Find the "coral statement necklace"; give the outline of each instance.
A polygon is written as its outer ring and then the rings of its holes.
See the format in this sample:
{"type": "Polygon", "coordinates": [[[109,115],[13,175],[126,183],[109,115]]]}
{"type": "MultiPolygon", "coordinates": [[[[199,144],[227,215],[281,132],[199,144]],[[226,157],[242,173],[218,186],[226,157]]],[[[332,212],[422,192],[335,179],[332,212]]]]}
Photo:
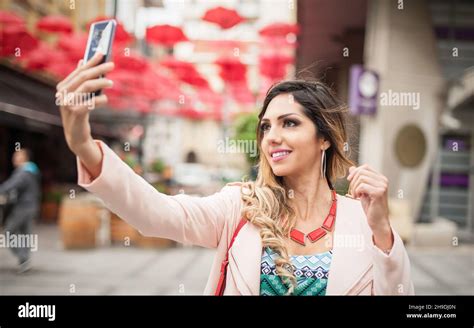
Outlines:
{"type": "MultiPolygon", "coordinates": [[[[313,231],[307,234],[306,237],[313,243],[317,241],[327,234],[327,232],[331,232],[335,222],[336,217],[337,201],[336,194],[335,190],[332,190],[332,204],[329,213],[321,226],[313,231]]],[[[305,240],[305,234],[299,230],[293,228],[290,233],[290,238],[294,241],[306,247],[305,240]]]]}

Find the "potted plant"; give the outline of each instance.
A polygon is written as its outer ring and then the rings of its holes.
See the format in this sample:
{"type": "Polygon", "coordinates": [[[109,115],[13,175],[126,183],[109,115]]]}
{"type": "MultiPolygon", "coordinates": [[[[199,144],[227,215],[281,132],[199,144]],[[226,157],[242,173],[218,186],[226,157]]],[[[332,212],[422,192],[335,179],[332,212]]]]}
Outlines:
{"type": "MultiPolygon", "coordinates": [[[[249,143],[256,142],[256,131],[258,123],[258,118],[256,113],[251,113],[238,116],[234,124],[234,129],[235,133],[233,139],[237,141],[240,140],[245,140],[249,143]]],[[[251,180],[255,180],[257,175],[256,166],[258,157],[246,151],[245,156],[248,164],[250,168],[249,171],[251,180]]],[[[228,182],[227,180],[223,182],[228,182]]]]}
{"type": "Polygon", "coordinates": [[[150,164],[151,171],[159,174],[163,173],[163,172],[165,168],[165,163],[160,159],[156,159],[150,164]]]}
{"type": "Polygon", "coordinates": [[[57,190],[51,189],[44,193],[43,201],[41,205],[41,221],[48,223],[54,223],[57,221],[60,203],[61,203],[62,193],[57,190]]]}

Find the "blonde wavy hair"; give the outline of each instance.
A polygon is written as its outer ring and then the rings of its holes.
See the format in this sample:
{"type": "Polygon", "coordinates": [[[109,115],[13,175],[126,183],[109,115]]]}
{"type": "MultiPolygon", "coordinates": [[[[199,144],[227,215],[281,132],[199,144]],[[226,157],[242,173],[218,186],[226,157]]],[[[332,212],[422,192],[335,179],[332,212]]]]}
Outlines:
{"type": "Polygon", "coordinates": [[[258,170],[256,181],[243,181],[241,188],[242,199],[244,203],[242,215],[259,228],[263,247],[268,247],[274,250],[279,256],[275,261],[277,274],[288,289],[287,296],[292,294],[297,284],[293,266],[285,244],[285,239],[289,238],[290,231],[295,226],[296,220],[295,211],[290,204],[287,190],[284,185],[283,178],[274,174],[266,158],[262,153],[261,144],[263,136],[260,128],[261,120],[264,115],[271,100],[281,94],[291,94],[296,102],[301,105],[306,116],[312,120],[316,128],[316,138],[323,137],[330,142],[330,146],[326,151],[326,179],[331,190],[335,179],[345,176],[347,168],[354,164],[348,158],[344,151],[347,139],[346,122],[347,107],[338,101],[333,92],[324,84],[318,81],[298,80],[278,82],[269,89],[264,100],[262,109],[258,116],[259,120],[256,131],[259,156],[258,162],[256,166],[258,170]]]}

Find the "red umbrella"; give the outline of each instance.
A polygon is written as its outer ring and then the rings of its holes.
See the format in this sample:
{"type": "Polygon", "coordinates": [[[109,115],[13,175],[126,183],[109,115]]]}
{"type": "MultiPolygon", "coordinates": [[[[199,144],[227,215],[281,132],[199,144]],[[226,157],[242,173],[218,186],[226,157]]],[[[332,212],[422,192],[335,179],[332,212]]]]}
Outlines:
{"type": "Polygon", "coordinates": [[[214,23],[218,25],[223,29],[228,29],[240,23],[246,19],[240,16],[236,10],[232,9],[225,8],[221,6],[219,6],[212,9],[207,10],[202,19],[209,22],[214,23]]]}
{"type": "Polygon", "coordinates": [[[59,49],[55,49],[45,42],[40,41],[38,46],[18,58],[19,61],[20,59],[26,71],[44,71],[58,78],[63,78],[73,71],[77,64],[77,62],[69,58],[67,54],[59,49]]]}
{"type": "Polygon", "coordinates": [[[218,120],[222,120],[222,112],[221,112],[224,101],[223,97],[219,94],[215,92],[210,89],[199,89],[197,90],[199,100],[204,103],[207,108],[208,108],[207,113],[207,117],[218,120]]]}
{"type": "Polygon", "coordinates": [[[51,63],[60,62],[67,60],[64,53],[53,48],[46,43],[41,41],[37,47],[21,58],[26,61],[26,70],[39,70],[46,69],[51,63]]]}
{"type": "Polygon", "coordinates": [[[282,48],[296,48],[298,45],[298,41],[297,43],[296,38],[278,37],[272,37],[262,36],[261,41],[261,43],[264,49],[267,48],[271,48],[277,50],[281,49],[282,48]]]}
{"type": "Polygon", "coordinates": [[[110,101],[109,104],[112,108],[123,109],[130,109],[146,113],[151,111],[152,102],[154,98],[158,98],[157,95],[151,95],[147,91],[151,87],[146,85],[149,81],[142,76],[141,74],[128,70],[117,68],[106,76],[114,82],[114,87],[104,90],[110,101]]]}
{"type": "Polygon", "coordinates": [[[193,74],[195,75],[190,74],[192,75],[187,75],[181,78],[182,81],[189,84],[199,88],[205,89],[209,88],[209,86],[208,82],[205,78],[198,74],[193,74]]]}
{"type": "Polygon", "coordinates": [[[75,61],[66,59],[59,61],[57,61],[49,63],[45,69],[47,72],[61,79],[65,78],[68,75],[74,70],[77,64],[75,61]]]}
{"type": "Polygon", "coordinates": [[[112,88],[108,88],[106,92],[116,95],[128,96],[135,95],[140,95],[142,94],[141,90],[144,90],[144,86],[143,77],[135,72],[118,67],[108,74],[107,78],[112,80],[114,82],[114,86],[112,88]]]}
{"type": "Polygon", "coordinates": [[[13,12],[0,10],[0,25],[4,25],[8,26],[15,25],[24,25],[25,23],[24,19],[13,12]]]}
{"type": "Polygon", "coordinates": [[[4,29],[0,30],[0,39],[2,40],[0,43],[0,56],[17,56],[20,58],[37,47],[38,43],[37,39],[27,31],[25,25],[12,25],[10,26],[6,26],[4,29]]]}
{"type": "Polygon", "coordinates": [[[156,25],[151,27],[147,27],[146,32],[146,38],[147,42],[152,43],[158,44],[170,47],[170,46],[174,46],[177,42],[189,41],[180,27],[164,24],[166,25],[156,25]]]}
{"type": "Polygon", "coordinates": [[[143,74],[143,78],[150,87],[159,95],[160,99],[166,99],[174,101],[178,101],[180,96],[184,93],[181,91],[179,82],[162,74],[159,66],[152,65],[151,69],[148,70],[143,74]]]}
{"type": "Polygon", "coordinates": [[[202,119],[206,116],[206,112],[198,110],[194,109],[196,108],[188,107],[184,107],[186,108],[178,109],[180,110],[176,113],[180,116],[185,117],[191,119],[197,120],[202,119]]]}
{"type": "Polygon", "coordinates": [[[274,23],[269,25],[268,25],[259,30],[259,34],[262,36],[271,37],[285,37],[289,34],[298,34],[299,32],[299,27],[297,24],[281,23],[274,23]]]}
{"type": "Polygon", "coordinates": [[[106,89],[106,94],[112,99],[114,97],[113,104],[120,104],[125,106],[132,107],[134,101],[138,98],[139,106],[138,110],[142,111],[146,111],[150,109],[144,105],[144,101],[148,101],[150,106],[156,100],[169,100],[176,103],[182,93],[177,85],[170,80],[156,72],[151,65],[147,65],[143,72],[138,72],[124,69],[119,67],[108,74],[108,78],[114,81],[114,87],[106,89]]]}
{"type": "MultiPolygon", "coordinates": [[[[134,37],[126,31],[122,23],[116,20],[117,26],[116,24],[116,28],[114,40],[114,44],[126,44],[130,42],[134,39],[134,37]]],[[[103,16],[99,16],[94,19],[88,22],[87,27],[87,29],[89,29],[91,24],[97,22],[105,20],[109,20],[113,18],[111,17],[103,16]]]]}
{"type": "Polygon", "coordinates": [[[286,66],[292,62],[293,62],[293,57],[287,55],[279,54],[274,54],[272,55],[265,55],[260,57],[260,73],[265,76],[273,80],[278,80],[283,78],[286,74],[286,66]]]}
{"type": "Polygon", "coordinates": [[[68,56],[72,60],[77,62],[78,60],[83,58],[88,38],[87,34],[80,32],[82,33],[66,34],[61,34],[59,38],[57,43],[58,47],[64,51],[68,56]]]}
{"type": "Polygon", "coordinates": [[[114,61],[118,69],[129,70],[137,72],[142,72],[147,68],[149,64],[146,58],[135,52],[131,52],[130,54],[126,55],[122,53],[118,53],[118,54],[114,56],[114,61]]]}
{"type": "Polygon", "coordinates": [[[43,17],[37,22],[36,26],[39,30],[47,32],[56,33],[71,33],[73,29],[72,23],[68,17],[59,15],[51,15],[43,17]]]}
{"type": "Polygon", "coordinates": [[[169,57],[162,60],[160,64],[172,70],[177,78],[182,81],[191,85],[202,88],[209,88],[208,81],[203,77],[201,75],[197,70],[193,64],[188,62],[178,60],[173,57],[169,57]]]}
{"type": "Polygon", "coordinates": [[[255,101],[254,95],[253,95],[245,81],[239,81],[241,82],[234,83],[229,85],[229,90],[236,102],[243,104],[247,104],[254,103],[255,101]]]}
{"type": "Polygon", "coordinates": [[[223,80],[230,83],[240,82],[245,81],[246,77],[246,66],[237,59],[229,57],[225,57],[220,59],[215,62],[220,68],[220,75],[223,80]]]}

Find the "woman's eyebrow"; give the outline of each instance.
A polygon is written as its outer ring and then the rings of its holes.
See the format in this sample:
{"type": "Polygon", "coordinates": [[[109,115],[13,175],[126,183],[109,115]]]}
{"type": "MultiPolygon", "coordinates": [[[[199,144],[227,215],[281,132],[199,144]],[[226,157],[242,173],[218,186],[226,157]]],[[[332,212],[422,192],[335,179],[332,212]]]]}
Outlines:
{"type": "MultiPolygon", "coordinates": [[[[300,116],[299,114],[295,113],[285,113],[287,114],[283,114],[279,116],[278,116],[277,120],[279,120],[291,115],[296,115],[300,116]]],[[[262,122],[265,121],[269,121],[269,119],[267,118],[262,118],[261,122],[262,120],[262,122]]]]}

